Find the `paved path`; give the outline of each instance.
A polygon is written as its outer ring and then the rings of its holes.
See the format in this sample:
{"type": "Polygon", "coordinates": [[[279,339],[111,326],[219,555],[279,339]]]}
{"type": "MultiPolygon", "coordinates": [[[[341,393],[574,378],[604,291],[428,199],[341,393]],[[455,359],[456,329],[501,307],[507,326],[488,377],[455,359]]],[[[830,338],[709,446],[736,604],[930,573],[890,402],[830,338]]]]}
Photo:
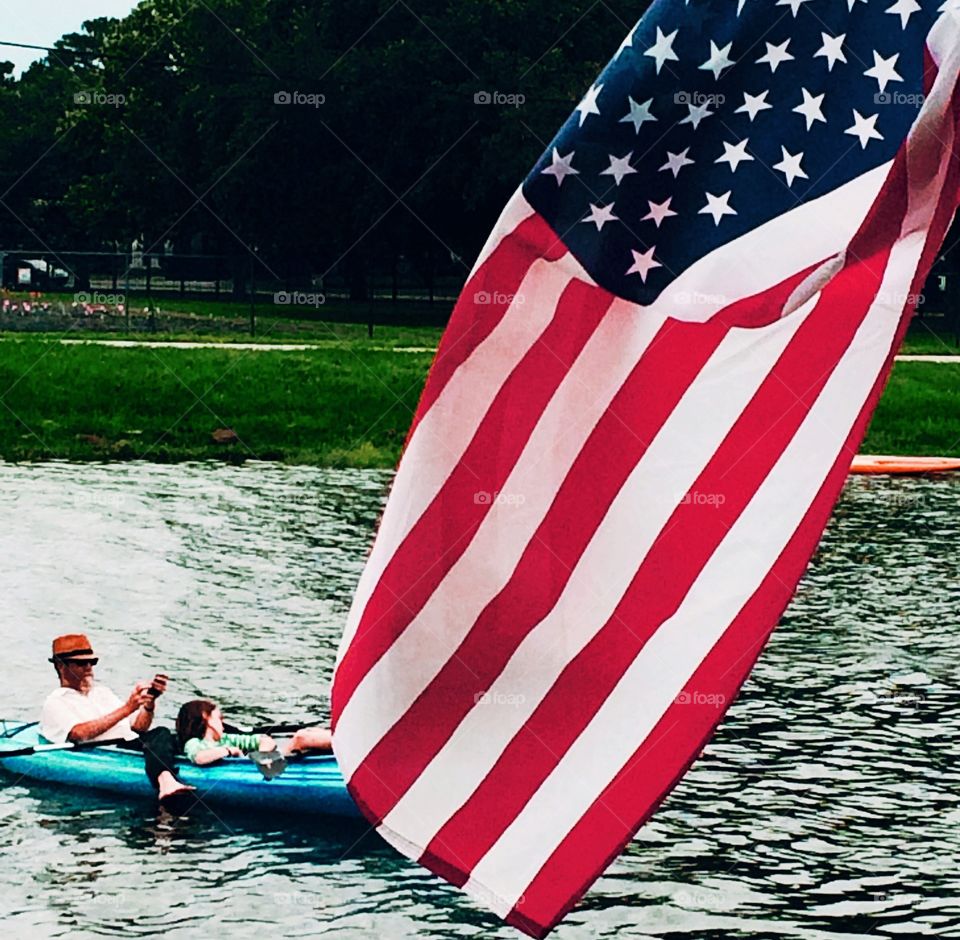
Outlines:
{"type": "MultiPolygon", "coordinates": [[[[140,347],[146,348],[207,349],[224,349],[252,351],[303,351],[318,348],[330,348],[335,340],[324,340],[317,344],[236,342],[151,341],[128,340],[60,339],[60,343],[66,345],[99,345],[120,348],[140,347]]],[[[401,353],[432,353],[436,351],[435,347],[365,347],[375,351],[391,351],[401,353]]]]}
{"type": "MultiPolygon", "coordinates": [[[[317,344],[287,343],[225,342],[166,341],[132,340],[69,339],[65,338],[58,341],[66,345],[100,345],[121,348],[137,347],[150,348],[194,349],[226,349],[249,351],[306,351],[316,348],[329,349],[335,340],[324,340],[317,344]]],[[[916,362],[960,364],[960,354],[955,355],[900,355],[895,358],[899,362],[916,362]]],[[[382,347],[372,346],[364,348],[376,351],[403,353],[436,353],[436,347],[422,346],[398,347],[382,347]]]]}

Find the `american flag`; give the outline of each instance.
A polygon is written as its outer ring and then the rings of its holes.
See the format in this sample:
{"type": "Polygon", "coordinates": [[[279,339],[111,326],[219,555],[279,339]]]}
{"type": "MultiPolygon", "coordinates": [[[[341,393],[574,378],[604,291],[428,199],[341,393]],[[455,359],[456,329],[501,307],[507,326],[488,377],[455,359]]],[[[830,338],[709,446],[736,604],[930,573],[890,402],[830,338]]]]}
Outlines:
{"type": "Polygon", "coordinates": [[[611,862],[692,763],[736,694],[786,606],[829,518],[927,274],[958,205],[957,76],[960,65],[960,4],[900,0],[659,0],[632,30],[507,206],[468,280],[434,362],[343,638],[332,692],[336,751],[354,798],[388,841],[532,936],[546,935],[611,862]]]}

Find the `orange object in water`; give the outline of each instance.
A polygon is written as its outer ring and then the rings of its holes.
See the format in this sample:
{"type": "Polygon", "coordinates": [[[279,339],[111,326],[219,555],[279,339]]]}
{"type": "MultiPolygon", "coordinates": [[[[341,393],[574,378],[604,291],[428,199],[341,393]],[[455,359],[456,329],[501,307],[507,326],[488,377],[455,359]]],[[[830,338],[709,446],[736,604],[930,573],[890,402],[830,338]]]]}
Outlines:
{"type": "Polygon", "coordinates": [[[852,462],[850,472],[856,474],[926,474],[960,470],[960,458],[893,456],[859,455],[852,462]]]}

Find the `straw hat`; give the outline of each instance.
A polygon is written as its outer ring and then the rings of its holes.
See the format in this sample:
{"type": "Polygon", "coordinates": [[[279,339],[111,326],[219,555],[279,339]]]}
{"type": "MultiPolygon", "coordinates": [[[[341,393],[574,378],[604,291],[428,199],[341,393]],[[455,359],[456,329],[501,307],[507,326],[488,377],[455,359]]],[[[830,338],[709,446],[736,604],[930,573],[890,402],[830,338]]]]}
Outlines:
{"type": "Polygon", "coordinates": [[[97,659],[87,635],[81,634],[68,634],[56,637],[52,644],[52,655],[49,661],[73,662],[93,660],[97,659]]]}

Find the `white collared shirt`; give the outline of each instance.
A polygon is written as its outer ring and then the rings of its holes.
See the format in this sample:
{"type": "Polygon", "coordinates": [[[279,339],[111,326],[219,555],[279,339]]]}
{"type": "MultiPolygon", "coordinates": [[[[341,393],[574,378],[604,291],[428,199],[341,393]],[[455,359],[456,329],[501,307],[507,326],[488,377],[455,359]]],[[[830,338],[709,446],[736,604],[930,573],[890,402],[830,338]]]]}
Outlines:
{"type": "MultiPolygon", "coordinates": [[[[71,688],[59,687],[48,696],[42,708],[39,732],[51,743],[67,743],[69,733],[74,726],[98,719],[122,706],[123,702],[105,685],[95,683],[88,694],[83,694],[71,688]]],[[[115,738],[135,739],[139,736],[132,728],[129,716],[125,717],[105,732],[90,740],[103,740],[115,738]]]]}

